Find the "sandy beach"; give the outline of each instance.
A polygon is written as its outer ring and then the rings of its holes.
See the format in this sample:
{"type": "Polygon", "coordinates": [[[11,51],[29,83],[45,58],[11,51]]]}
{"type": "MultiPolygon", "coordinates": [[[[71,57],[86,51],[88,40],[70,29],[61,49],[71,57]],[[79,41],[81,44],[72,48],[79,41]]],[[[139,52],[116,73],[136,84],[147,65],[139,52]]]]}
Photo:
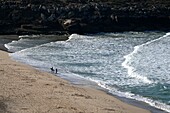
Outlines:
{"type": "Polygon", "coordinates": [[[124,103],[110,95],[107,94],[103,91],[91,88],[79,86],[75,86],[64,80],[49,73],[39,71],[30,66],[16,62],[10,59],[7,52],[3,51],[0,51],[0,108],[0,113],[93,113],[137,113],[135,112],[142,113],[149,113],[149,111],[124,103]]]}

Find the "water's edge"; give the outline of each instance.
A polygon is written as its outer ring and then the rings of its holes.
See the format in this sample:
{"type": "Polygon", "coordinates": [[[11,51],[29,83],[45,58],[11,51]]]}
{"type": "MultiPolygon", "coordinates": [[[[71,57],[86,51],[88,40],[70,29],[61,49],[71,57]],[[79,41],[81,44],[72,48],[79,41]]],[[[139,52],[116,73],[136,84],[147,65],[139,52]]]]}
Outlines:
{"type": "MultiPolygon", "coordinates": [[[[103,88],[98,85],[96,85],[98,84],[89,80],[82,79],[77,79],[80,80],[84,81],[85,80],[85,82],[81,83],[81,82],[74,79],[69,79],[71,78],[67,79],[60,76],[59,77],[68,81],[74,85],[76,85],[84,87],[90,87],[94,88],[98,90],[101,90],[107,93],[108,94],[113,96],[124,102],[128,104],[130,104],[134,106],[140,107],[141,108],[146,109],[152,112],[153,113],[168,113],[164,111],[163,111],[151,106],[150,105],[143,102],[137,101],[138,100],[129,99],[124,97],[120,97],[111,93],[108,92],[108,90],[103,88]]],[[[41,72],[42,70],[39,69],[41,72]]],[[[38,68],[34,67],[35,68],[37,69],[38,68]]],[[[0,49],[1,51],[1,47],[0,49]]]]}

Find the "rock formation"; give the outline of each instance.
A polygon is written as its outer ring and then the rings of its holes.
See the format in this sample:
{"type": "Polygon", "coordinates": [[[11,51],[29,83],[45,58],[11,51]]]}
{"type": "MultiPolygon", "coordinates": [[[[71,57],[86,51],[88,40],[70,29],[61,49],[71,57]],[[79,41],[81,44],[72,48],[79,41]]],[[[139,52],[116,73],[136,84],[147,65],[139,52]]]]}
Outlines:
{"type": "Polygon", "coordinates": [[[135,31],[156,30],[169,31],[170,27],[170,2],[163,0],[151,0],[153,1],[145,0],[113,0],[115,1],[104,0],[98,1],[100,0],[62,0],[64,1],[56,0],[20,0],[15,1],[15,0],[11,1],[1,0],[0,3],[0,34],[57,34],[80,33],[80,34],[87,33],[108,32],[131,31],[135,31]]]}

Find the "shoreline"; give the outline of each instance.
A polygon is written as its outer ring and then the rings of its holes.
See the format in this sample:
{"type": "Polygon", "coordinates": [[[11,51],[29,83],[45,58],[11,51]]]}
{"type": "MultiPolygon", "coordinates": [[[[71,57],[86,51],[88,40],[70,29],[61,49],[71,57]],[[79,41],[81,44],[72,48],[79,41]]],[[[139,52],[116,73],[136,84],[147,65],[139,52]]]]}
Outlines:
{"type": "MultiPolygon", "coordinates": [[[[53,73],[52,73],[45,71],[37,69],[33,67],[35,70],[39,70],[40,72],[44,72],[50,74],[51,74],[56,77],[68,82],[68,83],[72,83],[70,84],[77,87],[86,88],[84,89],[88,88],[92,89],[96,90],[95,89],[103,92],[107,94],[105,95],[109,95],[112,96],[112,97],[117,99],[126,104],[131,105],[136,107],[141,108],[145,110],[149,110],[152,113],[167,113],[167,112],[160,109],[158,109],[144,102],[132,99],[131,99],[124,97],[119,96],[115,94],[110,93],[107,89],[101,87],[95,83],[95,82],[80,78],[75,80],[74,79],[72,80],[71,78],[71,80],[67,78],[63,77],[59,75],[59,76],[53,73]],[[83,83],[80,83],[81,81],[83,83]],[[80,82],[79,81],[80,79],[80,82]]],[[[0,35],[0,39],[7,39],[8,41],[8,43],[15,40],[19,40],[21,37],[16,36],[18,35],[0,35]]],[[[59,41],[63,41],[68,39],[65,35],[56,39],[54,37],[50,37],[53,36],[57,36],[55,35],[44,35],[46,36],[50,36],[49,38],[52,38],[52,40],[59,41]]],[[[5,52],[11,53],[12,52],[8,51],[6,47],[0,42],[0,52],[1,50],[5,52]]],[[[23,35],[24,37],[28,35],[23,35]]],[[[33,66],[27,65],[31,67],[33,66]]],[[[24,64],[25,66],[25,63],[21,63],[24,64]]],[[[38,37],[40,36],[39,34],[38,37]]],[[[42,36],[44,37],[43,34],[42,36]]],[[[32,37],[35,38],[37,37],[32,37]]],[[[13,61],[16,62],[18,61],[13,61]]]]}
{"type": "MultiPolygon", "coordinates": [[[[108,91],[108,90],[101,87],[94,82],[90,81],[85,79],[85,80],[80,78],[75,80],[74,79],[72,80],[71,78],[71,80],[67,78],[63,77],[59,75],[59,76],[49,72],[37,69],[35,70],[38,70],[42,72],[49,73],[58,78],[58,77],[63,80],[68,82],[72,84],[71,85],[78,87],[85,88],[85,89],[87,88],[99,90],[105,93],[107,94],[105,95],[109,95],[121,101],[126,104],[134,106],[140,108],[147,110],[148,110],[152,113],[168,113],[160,109],[158,109],[144,102],[131,99],[123,97],[121,97],[117,95],[113,94],[109,92],[108,91]],[[83,83],[80,83],[81,82],[83,83]]],[[[21,38],[20,36],[20,38],[16,35],[0,35],[0,39],[3,39],[5,36],[5,39],[8,39],[8,42],[15,40],[17,40],[21,38]],[[11,36],[13,37],[8,37],[11,36]]],[[[59,38],[55,39],[55,41],[60,40],[58,41],[63,41],[67,39],[65,35],[59,38]]],[[[4,47],[6,46],[3,46],[3,50],[2,49],[1,47],[0,47],[0,51],[2,50],[3,51],[10,53],[10,51],[9,51],[4,47]]],[[[0,41],[0,46],[3,45],[1,43],[0,41]]],[[[49,37],[53,39],[52,40],[55,38],[51,37],[49,37]]],[[[52,35],[48,35],[46,36],[50,36],[52,35]]],[[[13,61],[16,62],[18,61],[13,61]]],[[[26,63],[21,63],[24,64],[26,63]]],[[[25,36],[24,34],[23,36],[25,36]]],[[[56,36],[55,34],[54,36],[56,36]]],[[[35,36],[34,38],[36,38],[35,36]]],[[[29,64],[28,66],[30,66],[29,64]]],[[[34,67],[33,68],[35,69],[34,67]]]]}
{"type": "Polygon", "coordinates": [[[9,52],[7,48],[6,48],[4,44],[7,43],[11,42],[15,40],[18,40],[19,39],[17,35],[0,35],[1,42],[0,43],[0,50],[4,51],[9,52]]]}
{"type": "MultiPolygon", "coordinates": [[[[0,104],[3,109],[8,111],[27,112],[39,111],[40,107],[37,107],[40,103],[44,106],[47,106],[41,102],[45,102],[44,97],[40,96],[42,94],[46,97],[48,102],[51,103],[57,103],[58,107],[54,106],[50,104],[50,107],[54,107],[55,108],[54,112],[58,111],[73,112],[79,112],[83,110],[85,112],[91,112],[91,111],[104,113],[105,112],[117,112],[115,113],[124,112],[134,113],[137,111],[140,113],[149,113],[149,111],[144,109],[133,106],[127,103],[125,103],[116,98],[112,95],[107,93],[106,91],[99,89],[70,84],[70,83],[52,74],[44,72],[39,71],[30,66],[11,60],[7,53],[3,50],[2,52],[0,47],[0,60],[2,60],[0,68],[0,72],[2,77],[0,80],[1,87],[2,85],[0,96],[1,104],[0,104]],[[48,92],[48,95],[44,94],[44,90],[43,92],[40,88],[39,90],[40,85],[45,91],[46,92],[48,92]],[[37,106],[32,108],[31,108],[30,104],[36,104],[37,106]],[[52,100],[48,100],[53,98],[57,99],[56,101],[52,100]],[[31,96],[36,97],[32,99],[34,100],[27,100],[32,98],[31,96]],[[61,102],[64,103],[64,107],[59,105],[62,105],[61,102]],[[16,78],[17,78],[17,79],[13,81],[10,81],[16,78]],[[23,87],[27,88],[26,89],[26,90],[22,88],[23,87]],[[37,95],[37,91],[38,89],[39,93],[37,95]],[[37,97],[39,100],[35,101],[37,97]],[[107,107],[103,109],[100,108],[103,107],[107,107]],[[23,102],[25,106],[23,108],[23,102]],[[36,87],[37,84],[39,87],[36,87]],[[13,90],[10,89],[15,89],[15,91],[13,90]],[[9,69],[5,68],[10,68],[10,71],[9,69]],[[11,83],[12,82],[12,85],[10,85],[11,83]],[[47,88],[50,87],[50,89],[47,88]],[[26,102],[29,101],[29,103],[26,102]],[[11,93],[14,92],[16,93],[11,93]],[[62,97],[64,96],[65,98],[62,97]]],[[[0,111],[2,110],[1,108],[0,111]]]]}

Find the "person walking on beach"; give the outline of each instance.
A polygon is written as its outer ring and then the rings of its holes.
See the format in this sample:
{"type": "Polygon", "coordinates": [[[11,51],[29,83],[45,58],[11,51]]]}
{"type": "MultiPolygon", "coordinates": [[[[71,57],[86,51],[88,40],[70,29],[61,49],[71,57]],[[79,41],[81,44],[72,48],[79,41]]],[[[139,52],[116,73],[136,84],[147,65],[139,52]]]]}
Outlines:
{"type": "Polygon", "coordinates": [[[54,71],[53,67],[52,66],[51,68],[50,68],[53,73],[54,71]]]}
{"type": "Polygon", "coordinates": [[[56,67],[56,75],[58,71],[56,67]]]}

